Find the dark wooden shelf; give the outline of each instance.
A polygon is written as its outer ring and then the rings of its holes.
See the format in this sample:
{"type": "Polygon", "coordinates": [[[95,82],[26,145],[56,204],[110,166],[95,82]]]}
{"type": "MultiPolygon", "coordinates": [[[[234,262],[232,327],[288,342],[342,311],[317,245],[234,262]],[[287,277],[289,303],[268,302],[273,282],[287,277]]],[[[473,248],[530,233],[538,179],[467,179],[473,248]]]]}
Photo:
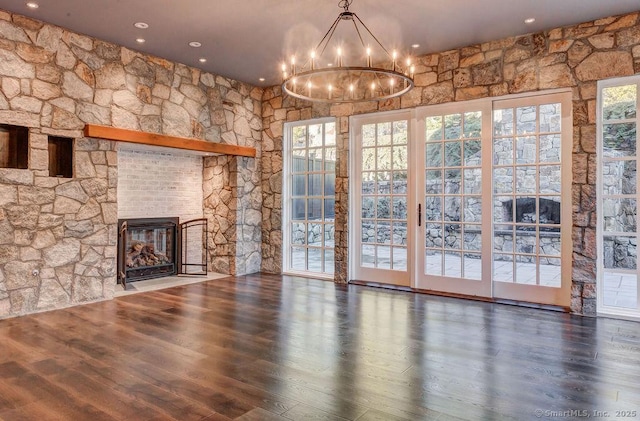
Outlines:
{"type": "Polygon", "coordinates": [[[251,147],[224,144],[204,141],[197,139],[177,137],[153,133],[88,124],[84,128],[84,135],[88,137],[99,138],[117,141],[165,147],[211,153],[215,154],[254,157],[256,156],[256,149],[251,147]]]}

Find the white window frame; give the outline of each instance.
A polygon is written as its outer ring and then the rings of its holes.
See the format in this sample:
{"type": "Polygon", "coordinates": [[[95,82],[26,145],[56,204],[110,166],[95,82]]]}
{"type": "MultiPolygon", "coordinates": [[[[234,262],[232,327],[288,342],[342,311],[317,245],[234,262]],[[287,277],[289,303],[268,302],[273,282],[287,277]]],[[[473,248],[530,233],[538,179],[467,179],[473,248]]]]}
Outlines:
{"type": "MultiPolygon", "coordinates": [[[[338,130],[337,119],[332,117],[290,122],[284,123],[283,140],[283,168],[282,175],[283,181],[282,204],[282,261],[284,274],[323,279],[329,280],[333,280],[335,275],[335,246],[333,247],[334,253],[334,272],[332,273],[293,269],[291,258],[292,237],[291,226],[292,219],[290,202],[292,198],[291,166],[292,162],[293,138],[293,128],[295,127],[331,123],[335,123],[336,133],[336,157],[338,152],[338,130]]],[[[323,251],[329,248],[322,247],[323,251]]],[[[325,145],[321,149],[325,151],[325,145]]],[[[337,174],[337,164],[336,166],[336,176],[337,174]]]]}
{"type": "MultiPolygon", "coordinates": [[[[603,215],[604,184],[602,175],[603,171],[603,158],[602,154],[603,140],[602,91],[606,88],[635,84],[638,86],[636,101],[636,137],[640,131],[640,93],[640,75],[629,76],[597,81],[596,120],[597,144],[596,148],[597,164],[597,185],[596,189],[597,217],[596,232],[597,244],[596,273],[597,314],[612,317],[635,320],[640,320],[640,275],[640,265],[637,270],[625,269],[608,269],[614,272],[631,274],[635,272],[637,279],[637,309],[604,305],[604,275],[605,271],[603,258],[604,254],[604,239],[605,233],[603,229],[604,220],[603,215]]],[[[636,171],[636,193],[637,203],[640,202],[640,171],[636,171]]],[[[640,148],[636,147],[636,162],[640,164],[640,148]]],[[[636,230],[636,238],[640,237],[640,231],[636,230]]]]}

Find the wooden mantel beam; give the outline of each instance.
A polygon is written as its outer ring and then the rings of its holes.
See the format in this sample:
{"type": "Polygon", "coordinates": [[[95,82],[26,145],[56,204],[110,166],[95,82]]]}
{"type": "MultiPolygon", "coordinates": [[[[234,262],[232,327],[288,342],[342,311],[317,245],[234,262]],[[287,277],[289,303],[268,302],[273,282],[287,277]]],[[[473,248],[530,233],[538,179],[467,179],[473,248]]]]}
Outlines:
{"type": "Polygon", "coordinates": [[[233,155],[237,156],[252,157],[256,157],[256,149],[251,147],[224,144],[204,141],[197,139],[177,137],[159,134],[90,124],[86,124],[84,128],[84,135],[88,137],[133,143],[165,147],[203,152],[215,154],[233,155]]]}

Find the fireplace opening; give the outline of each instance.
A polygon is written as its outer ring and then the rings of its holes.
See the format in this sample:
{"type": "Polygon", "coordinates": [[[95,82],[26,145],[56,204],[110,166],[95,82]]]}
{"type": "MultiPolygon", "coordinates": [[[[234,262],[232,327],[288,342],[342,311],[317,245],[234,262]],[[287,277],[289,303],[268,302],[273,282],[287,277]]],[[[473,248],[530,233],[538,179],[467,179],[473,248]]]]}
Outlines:
{"type": "Polygon", "coordinates": [[[131,219],[119,220],[119,243],[118,262],[119,272],[118,277],[120,282],[126,286],[126,282],[176,275],[178,271],[178,218],[148,218],[146,219],[131,219]]]}
{"type": "MultiPolygon", "coordinates": [[[[503,214],[503,220],[506,222],[512,222],[528,224],[534,224],[536,223],[558,225],[561,223],[560,216],[561,215],[560,202],[544,198],[540,198],[536,199],[527,197],[528,198],[517,198],[515,201],[515,213],[514,210],[514,200],[507,200],[502,202],[503,214]]],[[[540,227],[540,231],[554,231],[559,230],[559,227],[540,227]]],[[[532,227],[521,226],[517,228],[521,230],[536,229],[532,227]]]]}
{"type": "Polygon", "coordinates": [[[180,274],[189,275],[206,275],[208,271],[207,257],[208,253],[208,221],[203,218],[191,220],[181,223],[177,217],[166,218],[118,219],[118,252],[117,256],[118,272],[118,283],[123,285],[126,289],[127,283],[131,282],[180,274]]]}

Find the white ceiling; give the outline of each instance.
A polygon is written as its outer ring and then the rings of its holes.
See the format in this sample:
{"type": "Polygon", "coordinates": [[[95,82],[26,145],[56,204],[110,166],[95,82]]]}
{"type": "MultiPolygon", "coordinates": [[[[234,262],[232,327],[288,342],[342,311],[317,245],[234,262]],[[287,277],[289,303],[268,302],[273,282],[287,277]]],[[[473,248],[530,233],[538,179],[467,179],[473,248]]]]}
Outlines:
{"type": "MultiPolygon", "coordinates": [[[[28,0],[0,0],[0,8],[58,25],[85,34],[258,86],[266,86],[279,83],[279,68],[283,58],[296,52],[305,54],[317,44],[339,13],[338,0],[34,0],[41,6],[34,10],[25,7],[28,0]],[[133,24],[140,21],[149,23],[147,30],[136,29],[133,24]],[[200,41],[203,47],[193,48],[188,46],[189,41],[200,41]],[[135,43],[138,36],[147,40],[144,44],[135,43]],[[208,60],[204,64],[197,61],[201,56],[208,60]],[[262,76],[266,82],[258,82],[262,76]]],[[[640,10],[640,0],[354,0],[350,10],[356,13],[388,49],[396,48],[419,55],[436,52],[516,35],[534,32],[640,10]],[[523,20],[535,16],[536,22],[527,26],[523,20]],[[411,50],[411,44],[421,44],[418,49],[411,50]]]]}

